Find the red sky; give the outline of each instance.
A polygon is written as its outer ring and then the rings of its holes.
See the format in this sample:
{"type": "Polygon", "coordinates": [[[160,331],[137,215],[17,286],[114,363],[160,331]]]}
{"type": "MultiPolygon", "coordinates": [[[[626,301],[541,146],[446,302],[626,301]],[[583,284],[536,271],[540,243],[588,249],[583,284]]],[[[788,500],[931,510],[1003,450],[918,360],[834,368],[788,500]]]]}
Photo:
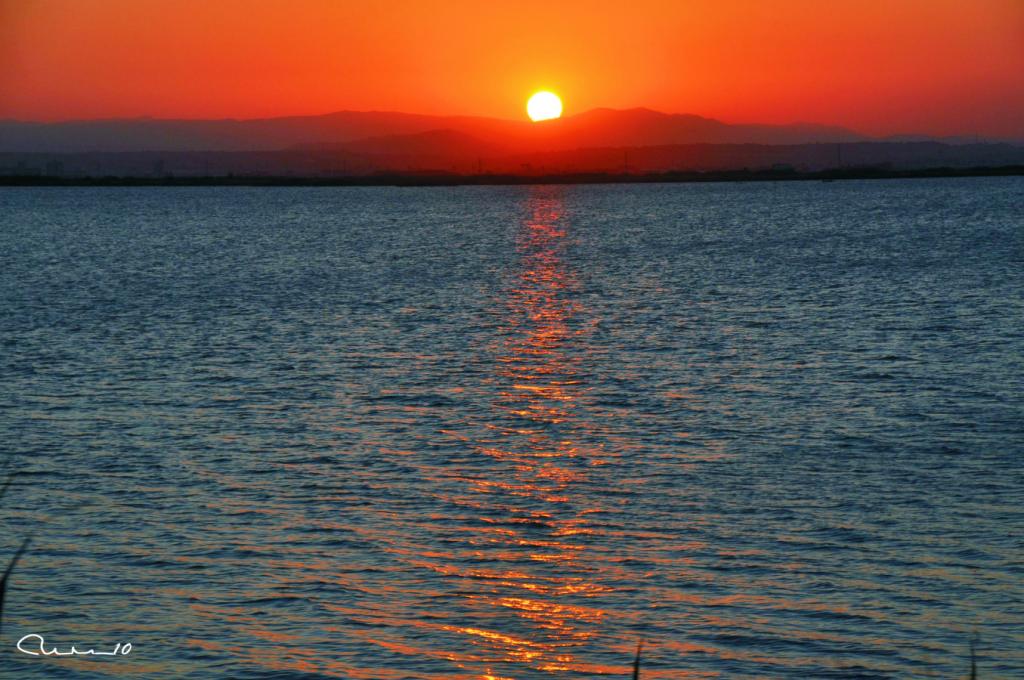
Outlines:
{"type": "Polygon", "coordinates": [[[568,114],[600,106],[620,108],[643,106],[669,112],[694,113],[733,122],[818,122],[844,125],[873,134],[912,132],[1024,137],[1024,0],[597,0],[359,0],[0,0],[0,118],[43,120],[134,116],[243,118],[327,112],[344,109],[523,117],[526,97],[538,87],[561,93],[568,114]]]}

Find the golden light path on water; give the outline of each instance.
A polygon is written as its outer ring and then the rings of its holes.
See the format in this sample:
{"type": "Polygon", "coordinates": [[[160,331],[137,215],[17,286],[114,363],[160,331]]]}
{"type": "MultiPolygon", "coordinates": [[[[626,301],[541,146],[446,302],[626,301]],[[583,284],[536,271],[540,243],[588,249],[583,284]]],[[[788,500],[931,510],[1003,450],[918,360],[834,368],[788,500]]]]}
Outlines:
{"type": "Polygon", "coordinates": [[[583,311],[570,292],[577,284],[576,277],[560,256],[568,238],[562,219],[563,204],[557,195],[530,198],[531,213],[517,234],[517,248],[520,258],[517,278],[506,299],[504,341],[497,359],[494,406],[500,425],[491,426],[507,446],[481,446],[479,452],[514,470],[510,478],[477,482],[473,489],[480,497],[473,502],[483,509],[505,511],[516,521],[502,522],[487,550],[495,557],[528,551],[528,561],[505,581],[506,589],[483,597],[488,606],[510,609],[536,632],[531,640],[468,627],[461,630],[480,647],[509,661],[521,661],[543,671],[581,670],[572,650],[593,637],[607,613],[598,604],[603,587],[586,567],[587,548],[577,539],[593,531],[586,517],[600,509],[575,502],[573,486],[587,474],[587,467],[600,463],[571,436],[575,429],[585,427],[576,408],[582,387],[577,374],[581,336],[587,331],[569,323],[583,311]],[[598,601],[587,607],[562,603],[563,596],[581,594],[598,601]],[[530,568],[530,562],[547,565],[542,575],[530,568]]]}

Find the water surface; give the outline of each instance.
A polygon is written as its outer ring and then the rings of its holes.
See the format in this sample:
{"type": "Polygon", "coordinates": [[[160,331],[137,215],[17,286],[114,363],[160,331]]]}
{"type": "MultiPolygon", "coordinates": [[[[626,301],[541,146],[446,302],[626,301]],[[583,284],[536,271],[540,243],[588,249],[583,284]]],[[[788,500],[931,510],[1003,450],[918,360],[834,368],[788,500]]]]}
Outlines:
{"type": "Polygon", "coordinates": [[[0,668],[12,678],[510,679],[628,677],[636,640],[645,639],[644,678],[966,678],[968,639],[978,632],[980,677],[1024,676],[1024,594],[1021,544],[1024,430],[1024,181],[1002,178],[860,182],[543,187],[7,189],[0,191],[0,427],[7,468],[22,471],[0,506],[0,555],[11,555],[26,534],[36,537],[10,584],[0,645],[0,668]],[[133,643],[131,656],[114,660],[36,659],[13,653],[15,640],[30,632],[65,648],[133,643]]]}

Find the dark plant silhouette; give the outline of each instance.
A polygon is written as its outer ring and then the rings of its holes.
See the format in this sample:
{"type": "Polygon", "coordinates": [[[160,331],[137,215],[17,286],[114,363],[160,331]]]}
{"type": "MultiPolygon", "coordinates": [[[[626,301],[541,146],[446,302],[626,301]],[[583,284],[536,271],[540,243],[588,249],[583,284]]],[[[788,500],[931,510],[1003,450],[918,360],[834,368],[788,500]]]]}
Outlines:
{"type": "MultiPolygon", "coordinates": [[[[19,560],[26,550],[32,539],[27,537],[8,564],[0,581],[0,631],[2,631],[3,611],[8,581],[13,571],[19,560]]],[[[4,484],[0,489],[0,499],[2,499],[11,486],[18,473],[14,472],[9,474],[4,484]]]]}
{"type": "Polygon", "coordinates": [[[640,660],[643,641],[639,641],[637,646],[636,653],[633,666],[633,680],[639,680],[640,676],[640,660]]]}
{"type": "Polygon", "coordinates": [[[978,635],[976,631],[970,641],[970,680],[977,680],[976,648],[976,645],[978,641],[978,635]]]}
{"type": "Polygon", "coordinates": [[[31,542],[31,538],[26,538],[9,563],[0,582],[0,631],[2,631],[3,611],[4,602],[8,581],[17,563],[31,542]]]}

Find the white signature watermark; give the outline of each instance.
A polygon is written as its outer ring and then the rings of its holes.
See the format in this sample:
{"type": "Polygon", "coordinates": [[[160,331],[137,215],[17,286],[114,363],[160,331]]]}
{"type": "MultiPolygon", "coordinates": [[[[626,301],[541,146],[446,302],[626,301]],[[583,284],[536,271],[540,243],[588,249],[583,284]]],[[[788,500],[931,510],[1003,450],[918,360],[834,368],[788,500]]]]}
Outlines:
{"type": "Polygon", "coordinates": [[[112,651],[96,651],[92,649],[78,650],[73,644],[69,651],[61,651],[55,646],[48,648],[42,635],[35,634],[27,634],[17,641],[17,651],[33,656],[126,656],[132,652],[132,643],[117,643],[112,651]],[[34,638],[38,642],[31,642],[34,638]]]}

